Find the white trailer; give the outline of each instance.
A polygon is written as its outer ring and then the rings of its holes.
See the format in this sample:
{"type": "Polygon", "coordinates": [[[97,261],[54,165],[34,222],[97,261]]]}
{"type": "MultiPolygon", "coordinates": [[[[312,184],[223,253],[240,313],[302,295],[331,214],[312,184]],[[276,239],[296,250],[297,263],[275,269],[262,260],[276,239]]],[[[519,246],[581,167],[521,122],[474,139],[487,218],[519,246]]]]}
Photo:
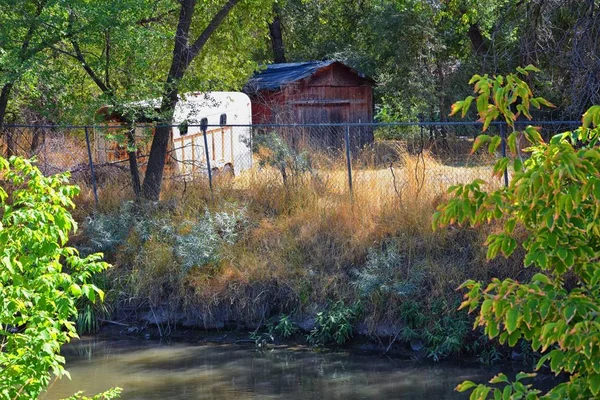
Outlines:
{"type": "MultiPolygon", "coordinates": [[[[183,95],[175,109],[172,123],[170,148],[167,163],[180,174],[207,173],[207,149],[210,166],[213,172],[224,172],[237,174],[252,167],[251,134],[251,102],[246,94],[238,92],[216,92],[200,93],[196,92],[183,95]],[[206,148],[202,127],[206,125],[206,148]]],[[[95,135],[96,158],[99,163],[123,161],[127,159],[127,146],[106,139],[106,135],[95,135]]],[[[135,128],[138,145],[138,154],[143,156],[149,154],[149,142],[143,146],[144,128],[135,128]]],[[[138,104],[141,106],[158,109],[160,100],[152,100],[138,104]]],[[[103,108],[99,112],[105,115],[109,114],[107,109],[103,108]]],[[[112,115],[109,119],[112,122],[120,122],[112,115]]]]}

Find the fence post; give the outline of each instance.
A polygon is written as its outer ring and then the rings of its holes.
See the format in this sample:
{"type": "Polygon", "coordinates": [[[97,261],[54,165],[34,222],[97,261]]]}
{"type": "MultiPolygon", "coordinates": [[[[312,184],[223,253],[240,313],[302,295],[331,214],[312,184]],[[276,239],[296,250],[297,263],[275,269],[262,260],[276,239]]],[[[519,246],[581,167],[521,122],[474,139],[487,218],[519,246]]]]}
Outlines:
{"type": "Polygon", "coordinates": [[[353,191],[352,168],[351,163],[350,140],[350,127],[348,124],[345,129],[345,141],[348,176],[349,190],[350,196],[352,200],[353,198],[353,191]]]}
{"type": "MultiPolygon", "coordinates": [[[[506,157],[506,144],[507,140],[503,122],[500,122],[499,128],[500,128],[501,141],[502,157],[506,157]]],[[[508,187],[509,182],[508,177],[508,170],[506,167],[504,170],[504,183],[505,187],[508,187]]]]}
{"type": "Polygon", "coordinates": [[[85,136],[87,148],[91,177],[93,188],[96,209],[98,208],[99,204],[97,189],[96,177],[94,167],[89,136],[89,130],[87,126],[85,128],[85,136]]]}
{"type": "Polygon", "coordinates": [[[205,152],[207,164],[207,169],[209,181],[209,185],[211,193],[211,197],[213,193],[212,174],[212,172],[210,162],[208,146],[207,137],[207,123],[208,122],[203,119],[201,123],[201,129],[203,133],[203,138],[204,142],[205,152]]]}

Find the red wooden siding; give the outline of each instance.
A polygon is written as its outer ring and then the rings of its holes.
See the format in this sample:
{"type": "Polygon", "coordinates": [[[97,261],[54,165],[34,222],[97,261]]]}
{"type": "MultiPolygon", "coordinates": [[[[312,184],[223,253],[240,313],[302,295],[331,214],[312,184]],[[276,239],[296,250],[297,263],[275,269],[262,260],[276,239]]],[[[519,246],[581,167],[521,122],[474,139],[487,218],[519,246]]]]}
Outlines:
{"type": "MultiPolygon", "coordinates": [[[[289,83],[277,91],[259,91],[251,96],[252,102],[253,124],[278,123],[309,124],[316,123],[367,123],[373,121],[373,83],[370,79],[362,77],[350,68],[340,63],[334,63],[303,79],[289,83]]],[[[322,137],[324,145],[339,147],[343,136],[343,128],[320,129],[319,135],[323,136],[328,135],[332,137],[322,137]]],[[[361,147],[373,141],[372,130],[363,128],[357,136],[355,145],[361,147]]]]}

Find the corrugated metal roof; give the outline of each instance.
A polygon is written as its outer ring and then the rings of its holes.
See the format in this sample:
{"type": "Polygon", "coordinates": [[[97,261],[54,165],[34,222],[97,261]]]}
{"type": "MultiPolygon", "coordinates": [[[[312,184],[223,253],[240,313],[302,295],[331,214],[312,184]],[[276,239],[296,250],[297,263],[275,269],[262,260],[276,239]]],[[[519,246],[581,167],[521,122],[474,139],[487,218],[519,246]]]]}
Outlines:
{"type": "Polygon", "coordinates": [[[309,77],[318,71],[331,65],[337,63],[353,71],[362,78],[370,79],[366,78],[364,74],[358,72],[338,61],[333,60],[317,61],[291,63],[270,64],[265,69],[254,74],[245,86],[244,91],[248,93],[255,93],[262,90],[277,90],[289,83],[309,77]]]}

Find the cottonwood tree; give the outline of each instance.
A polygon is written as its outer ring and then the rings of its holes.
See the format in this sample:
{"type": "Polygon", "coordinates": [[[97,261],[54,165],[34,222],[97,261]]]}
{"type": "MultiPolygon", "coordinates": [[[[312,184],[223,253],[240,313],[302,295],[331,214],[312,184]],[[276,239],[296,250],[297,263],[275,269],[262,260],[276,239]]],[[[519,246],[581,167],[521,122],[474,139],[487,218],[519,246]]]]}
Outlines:
{"type": "MultiPolygon", "coordinates": [[[[133,190],[139,200],[141,194],[141,187],[137,157],[134,125],[140,117],[140,110],[131,105],[137,100],[146,100],[156,94],[157,85],[152,83],[160,80],[160,68],[156,68],[157,60],[167,49],[164,43],[164,32],[159,25],[169,20],[176,10],[170,1],[143,0],[103,1],[103,7],[98,9],[100,15],[95,24],[76,38],[69,38],[51,48],[59,54],[65,56],[72,66],[80,68],[100,93],[96,102],[96,108],[101,104],[110,107],[112,111],[119,113],[128,126],[126,133],[129,163],[133,190]]],[[[89,108],[87,113],[95,114],[95,110],[89,108]]]]}
{"type": "Polygon", "coordinates": [[[99,20],[106,17],[99,12],[98,3],[80,0],[0,0],[0,127],[4,123],[7,109],[13,90],[20,80],[30,78],[40,66],[47,62],[52,55],[49,49],[63,41],[75,39],[90,27],[99,24],[99,20]]]}
{"type": "Polygon", "coordinates": [[[271,15],[271,3],[255,0],[214,0],[205,2],[164,0],[126,0],[115,4],[105,4],[103,15],[108,17],[78,38],[65,40],[53,47],[71,65],[84,71],[104,104],[111,106],[132,127],[144,116],[145,120],[151,119],[158,125],[153,138],[143,188],[140,183],[135,152],[135,139],[131,129],[127,135],[133,187],[136,194],[155,201],[159,197],[169,138],[173,112],[182,93],[189,91],[202,91],[236,89],[241,86],[257,65],[251,58],[251,51],[262,45],[271,15]],[[161,98],[159,110],[140,110],[139,101],[161,98]]]}
{"type": "MultiPolygon", "coordinates": [[[[492,259],[500,255],[510,257],[519,246],[525,251],[523,266],[536,272],[529,280],[493,279],[488,284],[469,280],[460,287],[468,290],[461,306],[476,314],[474,328],[481,326],[488,337],[513,347],[521,340],[530,344],[531,350],[543,354],[536,366],[537,371],[545,365],[556,375],[564,374],[569,380],[556,385],[544,394],[524,380],[534,377],[535,373],[518,373],[512,383],[504,373],[498,375],[489,382],[497,387],[466,381],[456,388],[460,391],[473,390],[469,399],[590,399],[600,397],[600,328],[598,321],[600,290],[600,265],[598,260],[600,229],[598,218],[600,211],[600,153],[597,148],[600,138],[600,105],[595,105],[583,114],[581,128],[555,135],[548,141],[543,140],[539,128],[528,126],[522,131],[517,130],[515,121],[523,117],[531,119],[530,109],[553,105],[541,97],[535,97],[526,80],[537,68],[529,66],[504,76],[475,75],[469,83],[474,84],[475,94],[453,104],[453,112],[465,115],[471,107],[475,106],[485,131],[496,118],[507,124],[513,132],[505,139],[510,155],[498,160],[494,167],[494,175],[499,179],[508,168],[512,176],[510,184],[499,189],[490,188],[482,179],[450,188],[450,200],[439,208],[433,218],[434,227],[456,224],[473,226],[494,223],[495,231],[487,237],[487,258],[492,259]]],[[[502,138],[483,134],[474,142],[473,152],[485,144],[490,154],[495,154],[502,142],[502,138]]]]}
{"type": "MultiPolygon", "coordinates": [[[[81,28],[68,24],[68,16],[62,8],[70,1],[52,0],[0,0],[0,130],[4,123],[10,98],[15,85],[30,71],[43,61],[45,51],[51,46],[66,38],[75,36],[81,28]]],[[[7,151],[9,156],[13,151],[13,145],[9,137],[7,141],[7,151]]]]}
{"type": "MultiPolygon", "coordinates": [[[[247,0],[205,1],[199,8],[196,0],[181,0],[179,4],[178,17],[169,69],[162,89],[159,126],[155,130],[142,189],[143,195],[146,199],[157,200],[160,194],[165,161],[170,134],[170,129],[167,125],[171,124],[174,110],[180,98],[180,92],[183,87],[182,83],[193,68],[192,63],[200,57],[211,37],[221,48],[216,55],[227,51],[227,46],[240,39],[242,43],[249,43],[248,38],[256,28],[266,29],[271,13],[271,1],[247,0]]],[[[219,65],[215,63],[213,67],[225,74],[236,73],[229,70],[230,66],[219,65]]],[[[254,68],[254,63],[244,59],[242,69],[248,71],[248,67],[254,68]]]]}

